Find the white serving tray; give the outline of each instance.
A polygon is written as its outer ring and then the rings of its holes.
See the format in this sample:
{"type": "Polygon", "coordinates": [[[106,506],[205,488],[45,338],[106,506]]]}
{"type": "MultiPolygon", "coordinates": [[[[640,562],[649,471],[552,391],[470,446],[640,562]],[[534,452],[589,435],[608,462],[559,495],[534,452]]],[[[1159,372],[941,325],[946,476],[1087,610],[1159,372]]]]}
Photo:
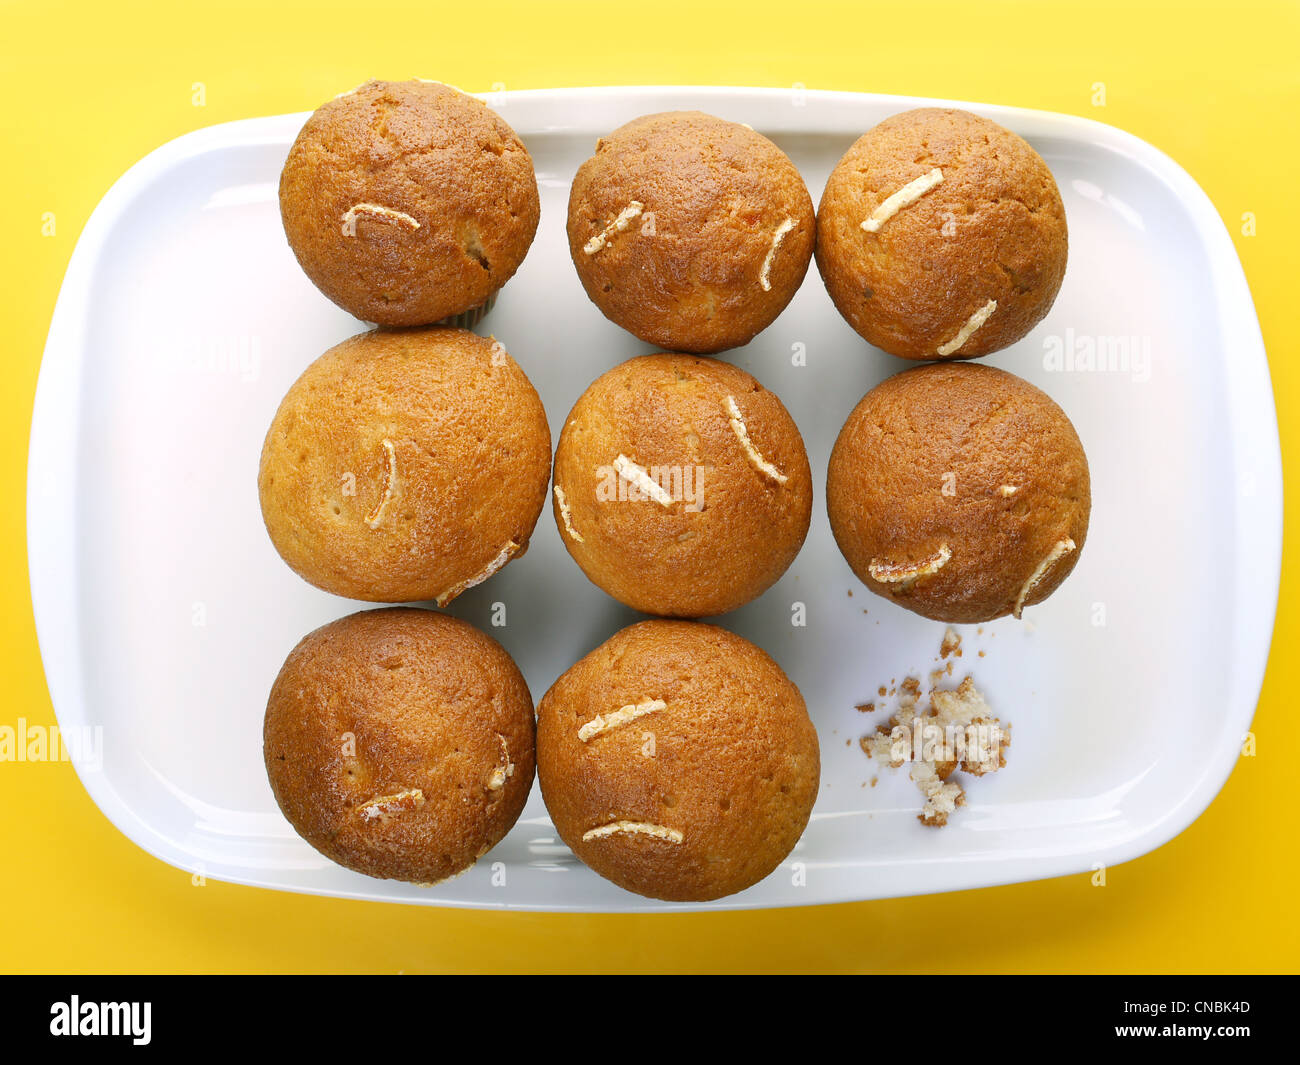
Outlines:
{"type": "MultiPolygon", "coordinates": [[[[1026,136],[1054,169],[1069,214],[1071,262],[1050,316],[1024,341],[988,360],[1044,387],[1072,417],[1091,459],[1092,529],[1075,572],[1047,603],[977,630],[967,626],[954,681],[968,671],[1015,733],[1006,771],[969,783],[969,802],[942,831],[921,827],[911,781],[869,762],[856,743],[868,724],[854,705],[874,698],[879,685],[931,670],[944,629],[872,596],[856,581],[832,541],[822,493],[827,458],[841,423],[868,387],[909,365],[866,346],[835,312],[814,267],[786,313],[751,345],[725,355],[778,393],[803,431],[818,493],[805,549],[775,588],[722,622],[770,651],[803,691],[822,740],[823,784],[811,823],[792,857],[764,882],[714,908],[811,904],[953,890],[1073,873],[1130,859],[1169,841],[1204,810],[1231,772],[1258,698],[1276,607],[1281,547],[1281,475],[1276,416],[1261,336],[1244,276],[1224,226],[1194,180],[1155,148],[1121,131],[1080,118],[962,103],[1026,136]],[[1124,372],[1050,370],[1043,361],[1057,343],[1079,351],[1088,339],[1129,343],[1150,361],[1124,372]],[[806,604],[806,627],[792,626],[793,603],[806,604]]],[[[309,588],[280,561],[263,529],[254,481],[264,432],[286,388],[323,349],[363,327],[320,295],[298,268],[281,231],[276,186],[286,152],[305,114],[228,123],[184,136],[148,155],[113,186],[86,225],[62,286],[41,369],[30,445],[28,511],[32,599],[48,683],[62,730],[102,740],[102,755],[75,759],[83,784],[108,818],[141,847],[175,866],[221,880],[302,892],[411,903],[551,910],[683,910],[622,892],[579,865],[554,834],[536,787],[516,829],[472,870],[432,890],[366,878],[330,864],[295,835],[276,808],[262,766],[261,725],[266,695],[288,650],[312,628],[363,606],[309,588]]],[[[600,135],[641,113],[694,107],[752,125],[790,153],[817,200],[830,168],[859,134],[891,113],[937,101],[843,93],[723,88],[627,88],[503,93],[489,99],[530,147],[542,194],[542,222],[528,258],[480,329],[503,340],[540,391],[556,435],[572,403],[596,375],[647,347],[605,320],[586,298],[570,263],[564,233],[569,181],[600,135]]],[[[450,611],[490,631],[514,655],[538,699],[560,672],[635,616],[589,584],[564,550],[547,507],[526,557],[456,602],[450,611]],[[506,627],[491,628],[492,603],[506,603],[506,627]]]]}

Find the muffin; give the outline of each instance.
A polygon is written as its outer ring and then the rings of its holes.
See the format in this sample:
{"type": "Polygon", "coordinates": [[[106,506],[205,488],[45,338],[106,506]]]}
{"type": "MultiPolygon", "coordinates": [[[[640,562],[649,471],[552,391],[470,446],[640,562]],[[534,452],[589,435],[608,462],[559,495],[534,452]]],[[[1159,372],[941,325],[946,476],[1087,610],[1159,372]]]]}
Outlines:
{"type": "Polygon", "coordinates": [[[799,430],[778,398],[742,369],[707,357],[662,353],[633,358],[599,377],[580,398],[566,420],[555,455],[553,509],[563,543],[589,579],[620,602],[646,613],[684,618],[726,613],[758,596],[783,574],[798,552],[809,528],[812,492],[810,467],[799,430]]]}
{"type": "Polygon", "coordinates": [[[518,269],[535,235],[541,206],[531,157],[511,127],[480,101],[441,83],[416,80],[402,82],[372,81],[323,105],[308,119],[290,150],[279,181],[281,214],[289,244],[306,274],[329,299],[358,318],[386,326],[428,325],[482,307],[518,269]]]}
{"type": "Polygon", "coordinates": [[[919,367],[891,377],[867,393],[849,417],[834,446],[828,469],[827,504],[834,537],[854,573],[873,591],[925,617],[952,623],[983,622],[1022,610],[1047,598],[1074,568],[1086,538],[1090,511],[1090,471],[1080,439],[1066,415],[1047,395],[1021,378],[991,367],[959,363],[919,367]]]}
{"type": "Polygon", "coordinates": [[[1067,222],[1056,182],[1045,162],[1024,140],[990,120],[961,110],[924,108],[893,115],[866,133],[847,151],[829,177],[817,215],[817,262],[829,295],[850,325],[870,343],[894,355],[912,359],[972,358],[1002,349],[1025,336],[1048,312],[1060,288],[1067,261],[1067,222]]]}
{"type": "Polygon", "coordinates": [[[798,689],[763,650],[722,628],[695,622],[650,620],[625,628],[562,674],[538,706],[538,773],[545,802],[560,838],[595,872],[634,893],[668,901],[706,901],[741,891],[766,877],[788,856],[806,826],[819,788],[820,763],[817,736],[798,689]]]}
{"type": "Polygon", "coordinates": [[[270,692],[264,723],[264,758],[274,796],[286,818],[306,841],[334,862],[369,876],[432,884],[464,871],[505,836],[524,808],[534,775],[534,721],[531,696],[519,669],[498,643],[466,622],[426,610],[391,608],[354,614],[324,626],[304,638],[289,655],[270,692]]]}
{"type": "Polygon", "coordinates": [[[580,166],[571,188],[567,229],[572,258],[587,294],[606,317],[644,341],[674,351],[709,353],[745,344],[774,321],[801,285],[809,264],[816,233],[812,200],[794,164],[775,144],[746,126],[698,112],[670,112],[640,117],[598,141],[595,154],[580,166]]]}
{"type": "Polygon", "coordinates": [[[263,516],[273,544],[287,563],[305,580],[333,594],[375,602],[435,601],[441,607],[524,552],[546,496],[550,456],[550,435],[543,406],[531,383],[501,343],[458,329],[437,328],[411,331],[373,331],[354,336],[324,353],[290,388],[272,422],[262,452],[258,485],[263,516]]]}

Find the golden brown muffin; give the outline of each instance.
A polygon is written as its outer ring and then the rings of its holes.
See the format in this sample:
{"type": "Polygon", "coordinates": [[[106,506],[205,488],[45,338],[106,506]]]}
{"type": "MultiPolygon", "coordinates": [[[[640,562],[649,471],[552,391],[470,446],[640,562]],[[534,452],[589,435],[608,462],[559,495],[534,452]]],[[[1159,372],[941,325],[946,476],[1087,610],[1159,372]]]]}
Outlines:
{"type": "Polygon", "coordinates": [[[828,292],[848,323],[872,344],[892,354],[912,359],[971,358],[1002,349],[1025,336],[1047,314],[1061,286],[1067,260],[1067,227],[1063,205],[1053,175],[1041,157],[1023,139],[990,120],[960,110],[923,108],[894,115],[867,132],[851,147],[831,173],[818,210],[816,259],[828,292]]]}
{"type": "Polygon", "coordinates": [[[854,572],[871,590],[925,617],[955,623],[981,622],[1013,613],[1047,598],[1074,568],[1087,535],[1090,511],[1090,474],[1082,444],[1067,416],[1047,395],[1021,378],[991,367],[955,363],[912,369],[889,378],[867,393],[846,421],[833,450],[828,468],[827,503],[833,535],[854,572]]]}
{"type": "Polygon", "coordinates": [[[465,870],[506,835],[524,808],[534,775],[534,718],[530,693],[516,664],[498,643],[466,622],[426,610],[392,608],[352,614],[307,635],[289,655],[271,690],[264,723],[264,756],[272,789],[283,814],[306,841],[334,862],[370,876],[432,884],[465,870]]]}
{"type": "Polygon", "coordinates": [[[510,126],[478,100],[440,83],[415,80],[403,82],[372,81],[323,105],[307,121],[289,152],[280,180],[281,213],[288,242],[305,272],[329,299],[361,319],[392,327],[430,324],[482,305],[516,272],[532,242],[539,219],[539,197],[531,157],[510,126]]]}
{"type": "Polygon", "coordinates": [[[565,422],[555,456],[553,506],[562,541],[589,579],[616,599],[646,613],[684,617],[712,616],[734,609],[760,595],[784,573],[800,549],[809,527],[812,493],[810,468],[800,433],[779,399],[743,370],[711,358],[661,353],[631,359],[598,378],[579,399],[565,422]]]}
{"type": "Polygon", "coordinates": [[[268,432],[261,457],[259,490],[264,521],[275,547],[288,564],[307,581],[334,594],[375,602],[437,601],[440,607],[524,553],[546,496],[551,437],[542,403],[527,377],[501,344],[460,329],[362,332],[329,350],[307,369],[286,394],[268,432]]]}
{"type": "Polygon", "coordinates": [[[713,352],[745,344],[774,321],[799,288],[809,264],[816,232],[812,200],[794,164],[775,144],[748,127],[698,112],[670,112],[640,117],[598,141],[595,155],[581,165],[572,185],[568,213],[568,234],[572,258],[588,296],[610,320],[647,342],[675,351],[713,352]]]}
{"type": "Polygon", "coordinates": [[[594,871],[631,892],[668,901],[707,901],[743,890],[769,875],[789,854],[805,828],[819,788],[820,762],[817,736],[798,689],[769,656],[753,644],[721,628],[694,622],[651,620],[625,628],[562,674],[538,706],[538,771],[544,799],[560,838],[594,871]]]}

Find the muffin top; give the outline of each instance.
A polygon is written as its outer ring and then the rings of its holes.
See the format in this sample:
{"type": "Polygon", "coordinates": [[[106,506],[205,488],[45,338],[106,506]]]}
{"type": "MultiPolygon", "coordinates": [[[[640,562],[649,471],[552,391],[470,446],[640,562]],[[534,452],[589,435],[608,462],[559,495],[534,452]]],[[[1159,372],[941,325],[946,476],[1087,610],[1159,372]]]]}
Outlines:
{"type": "Polygon", "coordinates": [[[1068,240],[1064,208],[1052,173],[1038,153],[1020,137],[992,121],[962,110],[923,108],[888,117],[854,143],[831,173],[818,212],[817,259],[827,290],[850,325],[874,345],[894,355],[916,359],[969,358],[996,351],[1023,337],[1051,308],[1065,273],[1068,240]]]}
{"type": "Polygon", "coordinates": [[[777,396],[740,368],[706,357],[660,353],[631,359],[598,378],[580,398],[566,420],[555,455],[553,507],[563,543],[590,579],[621,602],[648,613],[684,617],[708,616],[728,611],[758,596],[781,576],[799,551],[809,527],[812,495],[811,473],[800,432],[777,396]]]}
{"type": "Polygon", "coordinates": [[[321,106],[307,121],[290,150],[280,180],[281,213],[288,240],[303,269],[327,297],[361,319],[391,326],[430,324],[480,305],[515,273],[533,240],[539,217],[538,189],[530,155],[509,125],[477,99],[440,83],[415,80],[403,82],[372,81],[321,106]]]}
{"type": "Polygon", "coordinates": [[[267,530],[284,560],[307,581],[335,594],[376,602],[435,600],[442,606],[524,552],[545,498],[550,464],[550,436],[543,405],[527,377],[501,344],[460,329],[372,331],[351,338],[325,352],[290,388],[273,420],[262,451],[258,490],[267,530]]]}
{"type": "Polygon", "coordinates": [[[748,127],[698,112],[667,112],[634,119],[598,142],[595,154],[580,166],[571,189],[568,217],[570,252],[587,294],[608,318],[643,340],[675,351],[714,352],[746,343],[775,319],[804,280],[816,234],[812,200],[794,164],[774,143],[748,127]]]}
{"type": "Polygon", "coordinates": [[[264,724],[264,756],[276,802],[301,836],[333,861],[371,876],[431,884],[462,871],[503,838],[523,810],[534,776],[534,720],[530,693],[515,663],[498,643],[466,622],[425,610],[391,608],[354,614],[324,626],[302,640],[285,661],[270,694],[264,724]]]}
{"type": "Polygon", "coordinates": [[[828,472],[828,510],[835,538],[857,576],[872,590],[924,616],[955,623],[984,621],[1019,611],[1046,598],[1073,569],[1086,538],[1090,512],[1090,483],[1087,459],[1076,431],[1060,407],[1039,389],[1015,375],[983,365],[954,364],[921,367],[895,375],[868,392],[847,420],[833,449],[828,472]]]}
{"type": "Polygon", "coordinates": [[[766,652],[724,629],[699,623],[650,620],[625,628],[569,669],[544,696],[538,707],[539,777],[547,806],[560,837],[597,873],[638,894],[669,900],[707,900],[743,890],[769,874],[791,851],[807,823],[819,786],[820,763],[817,736],[799,691],[766,652]]]}

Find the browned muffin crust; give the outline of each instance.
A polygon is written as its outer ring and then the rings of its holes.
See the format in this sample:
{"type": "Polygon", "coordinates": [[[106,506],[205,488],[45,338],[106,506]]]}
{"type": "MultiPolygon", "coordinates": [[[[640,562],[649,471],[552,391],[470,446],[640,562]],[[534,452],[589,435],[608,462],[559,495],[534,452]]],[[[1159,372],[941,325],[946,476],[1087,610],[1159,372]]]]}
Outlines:
{"type": "Polygon", "coordinates": [[[809,264],[816,232],[812,200],[794,164],[774,143],[748,127],[698,112],[670,112],[638,117],[599,141],[594,155],[580,166],[572,186],[568,212],[568,234],[572,259],[589,297],[610,320],[647,342],[675,351],[709,353],[745,344],[775,320],[801,284],[809,264]]]}
{"type": "Polygon", "coordinates": [[[610,595],[637,610],[666,616],[697,617],[725,613],[759,596],[785,572],[803,544],[810,523],[812,496],[811,472],[799,430],[777,396],[743,370],[711,358],[661,353],[631,359],[598,378],[578,400],[566,421],[556,450],[552,504],[561,539],[586,576],[610,595]],[[655,499],[635,487],[643,475],[655,481],[655,499]]]}
{"type": "Polygon", "coordinates": [[[651,620],[625,628],[569,669],[548,691],[538,706],[538,767],[543,796],[560,837],[594,871],[629,891],[664,900],[704,901],[741,891],[767,876],[786,858],[805,828],[818,791],[820,767],[817,736],[800,693],[771,658],[755,645],[725,630],[696,622],[651,620]]]}
{"type": "Polygon", "coordinates": [[[1064,209],[1054,177],[1042,158],[1022,138],[989,120],[961,110],[923,108],[891,116],[858,139],[832,171],[821,200],[817,223],[817,262],[828,292],[848,323],[870,343],[894,355],[915,359],[972,358],[1004,348],[1025,336],[1048,313],[1064,279],[1068,240],[1064,209]]]}
{"type": "Polygon", "coordinates": [[[270,693],[264,724],[264,757],[275,800],[298,834],[333,862],[370,876],[432,884],[465,870],[505,836],[523,810],[534,777],[534,720],[530,693],[516,664],[498,643],[466,622],[426,610],[391,608],[353,614],[313,631],[290,653],[270,693]]]}
{"type": "Polygon", "coordinates": [[[550,464],[550,435],[543,406],[528,378],[500,343],[460,329],[373,331],[355,336],[330,349],[306,370],[285,396],[268,432],[262,454],[258,484],[263,517],[275,547],[290,566],[312,584],[338,595],[375,602],[437,601],[442,606],[524,553],[545,498],[550,464]]]}
{"type": "Polygon", "coordinates": [[[845,423],[830,457],[827,486],[828,511],[835,540],[857,576],[873,591],[923,616],[953,623],[981,622],[1020,611],[1047,598],[1074,568],[1086,539],[1091,504],[1088,462],[1078,435],[1066,415],[1046,394],[1017,376],[982,365],[955,364],[920,367],[895,375],[868,392],[845,423]]]}
{"type": "Polygon", "coordinates": [[[292,146],[280,178],[280,204],[286,236],[304,271],[329,299],[361,319],[392,327],[430,324],[481,305],[516,272],[530,246],[538,224],[540,205],[531,157],[510,126],[478,100],[440,83],[414,80],[403,82],[372,81],[323,105],[308,120],[292,146]]]}

